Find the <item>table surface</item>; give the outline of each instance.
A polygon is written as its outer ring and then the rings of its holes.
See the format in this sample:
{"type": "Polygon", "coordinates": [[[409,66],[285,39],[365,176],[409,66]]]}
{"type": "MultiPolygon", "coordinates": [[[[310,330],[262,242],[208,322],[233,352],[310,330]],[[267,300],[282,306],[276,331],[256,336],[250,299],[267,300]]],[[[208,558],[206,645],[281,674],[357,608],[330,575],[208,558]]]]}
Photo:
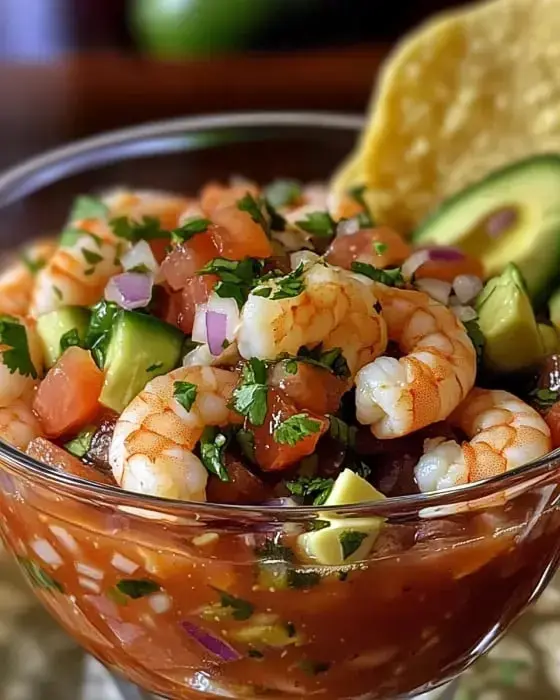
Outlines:
{"type": "MultiPolygon", "coordinates": [[[[0,63],[0,89],[4,97],[0,114],[0,169],[47,148],[100,131],[168,117],[239,110],[308,109],[361,113],[366,109],[375,72],[388,49],[384,45],[276,56],[252,56],[171,64],[154,62],[122,54],[105,52],[66,57],[58,62],[39,65],[0,63]]],[[[10,559],[0,553],[0,700],[74,700],[83,678],[83,658],[80,651],[37,605],[10,559]]],[[[465,677],[455,700],[550,700],[560,697],[560,580],[556,581],[487,658],[479,661],[465,677]]]]}

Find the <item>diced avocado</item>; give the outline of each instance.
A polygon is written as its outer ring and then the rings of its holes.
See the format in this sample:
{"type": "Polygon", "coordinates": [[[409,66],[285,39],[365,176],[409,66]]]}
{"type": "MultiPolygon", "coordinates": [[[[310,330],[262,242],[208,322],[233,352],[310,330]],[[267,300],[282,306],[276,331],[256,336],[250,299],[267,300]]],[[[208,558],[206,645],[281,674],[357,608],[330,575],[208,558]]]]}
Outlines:
{"type": "MultiPolygon", "coordinates": [[[[316,531],[305,533],[298,538],[299,545],[304,554],[310,559],[323,565],[336,566],[353,563],[364,559],[371,549],[385,520],[379,517],[365,518],[332,518],[325,514],[322,518],[329,526],[316,531]]],[[[342,506],[384,499],[385,497],[368,482],[347,468],[337,477],[331,493],[325,503],[326,506],[342,506]]]]}
{"type": "Polygon", "coordinates": [[[105,379],[100,398],[102,404],[120,413],[144,387],[148,381],[159,375],[165,374],[177,367],[180,361],[184,336],[177,328],[148,315],[131,311],[124,311],[118,315],[112,330],[105,360],[105,379]]]}
{"type": "Polygon", "coordinates": [[[556,327],[545,323],[538,323],[539,331],[544,350],[544,355],[556,354],[560,348],[560,339],[556,327]]]}
{"type": "Polygon", "coordinates": [[[79,339],[83,344],[89,323],[90,313],[87,308],[76,306],[65,306],[39,317],[36,328],[43,347],[46,367],[51,368],[61,355],[61,339],[67,333],[76,328],[79,339]]]}
{"type": "Polygon", "coordinates": [[[499,372],[512,372],[532,366],[539,361],[544,354],[544,345],[530,300],[527,294],[523,278],[515,265],[510,263],[499,277],[491,278],[477,299],[478,324],[485,338],[483,357],[483,364],[489,370],[499,372]]]}
{"type": "Polygon", "coordinates": [[[548,154],[535,156],[513,164],[497,171],[446,200],[415,232],[414,239],[416,243],[427,244],[459,245],[465,252],[481,259],[487,276],[498,275],[509,262],[517,264],[526,281],[530,297],[537,303],[542,303],[557,277],[560,264],[560,155],[548,154]]]}

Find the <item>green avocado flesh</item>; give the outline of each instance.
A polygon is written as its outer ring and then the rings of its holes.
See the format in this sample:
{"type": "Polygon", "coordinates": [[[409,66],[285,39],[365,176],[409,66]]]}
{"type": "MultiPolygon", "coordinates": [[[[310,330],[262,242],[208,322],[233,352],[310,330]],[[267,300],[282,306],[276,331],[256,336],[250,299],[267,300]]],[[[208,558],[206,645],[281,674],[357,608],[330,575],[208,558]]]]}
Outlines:
{"type": "Polygon", "coordinates": [[[511,372],[529,367],[538,362],[545,353],[545,344],[520,272],[514,264],[508,264],[501,275],[489,280],[477,301],[478,322],[485,339],[483,362],[488,370],[500,372],[511,372]]]}
{"type": "Polygon", "coordinates": [[[61,356],[61,339],[66,333],[75,329],[81,342],[83,343],[89,325],[90,313],[86,308],[75,306],[62,307],[39,317],[37,321],[37,330],[43,349],[46,367],[51,368],[61,356]]]}
{"type": "Polygon", "coordinates": [[[524,277],[530,297],[537,304],[544,302],[560,271],[560,155],[549,154],[532,157],[499,170],[448,199],[417,229],[413,237],[417,244],[432,244],[458,246],[467,253],[482,260],[487,276],[498,275],[510,261],[515,263],[524,277]]]}
{"type": "Polygon", "coordinates": [[[137,312],[123,311],[118,317],[112,330],[105,361],[105,378],[99,402],[120,414],[134,397],[145,387],[146,383],[155,377],[169,372],[176,367],[180,362],[184,337],[180,330],[155,318],[137,312]]]}

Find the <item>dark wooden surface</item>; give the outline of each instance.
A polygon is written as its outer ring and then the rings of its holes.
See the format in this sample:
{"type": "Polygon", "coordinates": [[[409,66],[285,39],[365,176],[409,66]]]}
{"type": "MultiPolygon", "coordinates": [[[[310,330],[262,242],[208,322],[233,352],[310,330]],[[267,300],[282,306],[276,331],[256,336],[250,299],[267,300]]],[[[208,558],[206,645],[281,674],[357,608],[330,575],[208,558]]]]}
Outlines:
{"type": "Polygon", "coordinates": [[[174,63],[159,62],[119,52],[93,52],[66,56],[52,63],[35,64],[0,63],[0,90],[4,97],[0,111],[0,167],[5,167],[47,148],[100,131],[174,116],[244,110],[303,109],[360,112],[365,109],[378,65],[388,49],[381,45],[299,53],[255,55],[174,63]]]}

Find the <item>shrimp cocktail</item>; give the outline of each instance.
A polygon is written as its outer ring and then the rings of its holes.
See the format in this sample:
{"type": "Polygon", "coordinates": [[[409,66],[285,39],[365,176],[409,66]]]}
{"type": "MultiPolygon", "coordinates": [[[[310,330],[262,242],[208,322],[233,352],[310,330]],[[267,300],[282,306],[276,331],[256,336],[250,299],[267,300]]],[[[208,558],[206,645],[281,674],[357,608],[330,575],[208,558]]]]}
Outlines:
{"type": "MultiPolygon", "coordinates": [[[[92,189],[70,202],[59,235],[35,239],[0,276],[0,530],[40,600],[65,629],[108,667],[149,691],[176,700],[198,697],[364,699],[410,698],[454,677],[490,646],[545,585],[557,566],[560,538],[559,487],[560,401],[560,188],[560,155],[554,151],[554,119],[533,130],[531,119],[500,119],[501,104],[515,105],[526,77],[511,51],[504,58],[499,27],[521,45],[524,69],[553,55],[539,36],[559,19],[542,0],[502,0],[439,19],[408,39],[386,66],[366,130],[346,165],[326,185],[290,178],[198,178],[198,186],[170,191],[154,176],[152,190],[129,186],[92,189]],[[481,90],[488,119],[469,106],[481,90]],[[410,115],[421,85],[426,92],[422,109],[410,115]],[[491,102],[495,75],[501,76],[500,101],[491,102]],[[480,142],[492,143],[492,154],[479,158],[480,142]],[[468,135],[459,150],[454,128],[468,135]]],[[[27,166],[0,180],[0,199],[6,198],[27,166]]],[[[146,129],[145,139],[169,132],[177,143],[177,124],[146,129]]],[[[270,131],[274,118],[260,116],[239,121],[270,131]]],[[[229,173],[243,170],[244,143],[231,150],[239,160],[229,173]]],[[[200,120],[186,120],[184,129],[196,135],[200,120]]],[[[267,145],[252,147],[266,163],[267,145]]],[[[227,140],[236,131],[223,117],[227,140]]]]}

